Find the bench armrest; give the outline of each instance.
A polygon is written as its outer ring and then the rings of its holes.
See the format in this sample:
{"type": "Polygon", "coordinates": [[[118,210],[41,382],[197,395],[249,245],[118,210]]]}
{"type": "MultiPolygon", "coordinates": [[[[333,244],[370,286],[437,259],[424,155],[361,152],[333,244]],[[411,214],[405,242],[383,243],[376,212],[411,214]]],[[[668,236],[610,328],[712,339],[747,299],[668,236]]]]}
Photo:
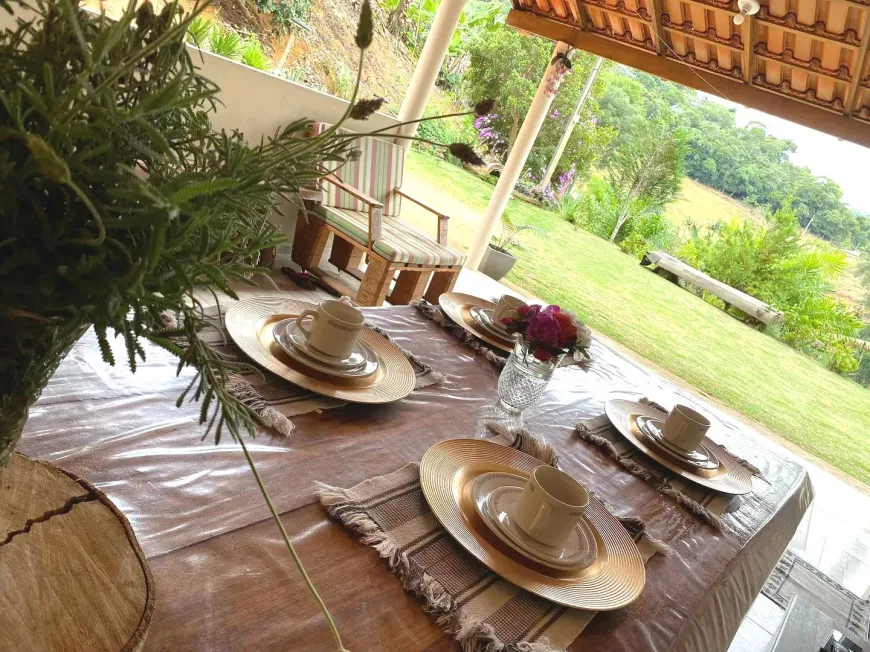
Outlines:
{"type": "Polygon", "coordinates": [[[438,220],[438,224],[437,241],[439,245],[447,246],[447,231],[449,216],[435,209],[419,199],[398,188],[393,191],[399,195],[405,198],[437,216],[438,220]]]}
{"type": "Polygon", "coordinates": [[[382,218],[383,204],[359,190],[343,182],[333,175],[326,175],[321,181],[331,183],[352,196],[368,205],[368,247],[371,248],[374,244],[374,242],[380,239],[382,234],[382,218]]]}

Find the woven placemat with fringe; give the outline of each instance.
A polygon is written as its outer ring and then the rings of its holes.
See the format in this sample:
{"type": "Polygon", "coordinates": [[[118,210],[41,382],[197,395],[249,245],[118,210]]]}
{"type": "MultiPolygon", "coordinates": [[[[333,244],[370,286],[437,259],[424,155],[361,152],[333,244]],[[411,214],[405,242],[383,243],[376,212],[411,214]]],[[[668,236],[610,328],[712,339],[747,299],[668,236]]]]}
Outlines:
{"type": "MultiPolygon", "coordinates": [[[[411,463],[390,474],[370,479],[348,489],[318,483],[317,495],[329,514],[358,536],[362,542],[375,548],[407,590],[417,595],[440,627],[457,641],[465,652],[555,652],[563,650],[580,634],[597,612],[563,607],[525,591],[502,579],[464,550],[442,526],[428,507],[419,482],[419,465],[411,463]]],[[[557,461],[551,448],[527,433],[521,434],[496,429],[496,442],[509,442],[525,452],[535,451],[549,458],[550,463],[557,461]]],[[[621,519],[624,524],[637,525],[632,535],[645,561],[668,547],[647,537],[640,519],[621,519]]]]}
{"type": "MultiPolygon", "coordinates": [[[[725,513],[733,496],[700,486],[683,479],[677,474],[660,465],[640,451],[618,432],[606,414],[580,421],[575,428],[576,435],[582,440],[601,449],[630,473],[640,478],[702,520],[721,531],[725,529],[721,516],[725,513]]],[[[742,464],[754,475],[759,475],[758,469],[750,463],[734,456],[742,464]]],[[[664,408],[646,399],[641,400],[667,412],[664,408]]]]}
{"type": "MultiPolygon", "coordinates": [[[[262,370],[262,376],[256,373],[236,374],[227,382],[227,389],[257,413],[265,424],[287,437],[295,427],[289,418],[303,414],[338,407],[346,402],[320,395],[295,385],[273,374],[262,370]]],[[[233,341],[225,327],[222,318],[229,306],[222,305],[206,308],[204,314],[210,324],[199,333],[199,337],[220,355],[230,361],[251,362],[233,341]]],[[[439,383],[443,380],[443,376],[421,361],[409,351],[396,344],[414,368],[416,377],[415,390],[439,383]]],[[[392,342],[392,338],[384,329],[367,323],[371,329],[392,342]]]]}

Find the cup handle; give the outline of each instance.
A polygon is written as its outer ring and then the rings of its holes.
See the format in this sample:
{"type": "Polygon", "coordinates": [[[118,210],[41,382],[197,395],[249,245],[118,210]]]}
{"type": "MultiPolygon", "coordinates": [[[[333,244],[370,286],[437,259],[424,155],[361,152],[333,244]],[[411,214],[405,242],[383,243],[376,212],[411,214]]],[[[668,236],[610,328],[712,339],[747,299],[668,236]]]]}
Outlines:
{"type": "Polygon", "coordinates": [[[548,517],[552,510],[552,506],[548,503],[543,503],[539,509],[535,517],[530,524],[528,534],[534,537],[534,533],[538,528],[544,519],[548,517]]]}
{"type": "Polygon", "coordinates": [[[311,331],[303,326],[302,321],[307,317],[316,318],[317,311],[309,309],[302,312],[296,319],[296,324],[298,328],[302,333],[307,341],[311,335],[311,331]]]}

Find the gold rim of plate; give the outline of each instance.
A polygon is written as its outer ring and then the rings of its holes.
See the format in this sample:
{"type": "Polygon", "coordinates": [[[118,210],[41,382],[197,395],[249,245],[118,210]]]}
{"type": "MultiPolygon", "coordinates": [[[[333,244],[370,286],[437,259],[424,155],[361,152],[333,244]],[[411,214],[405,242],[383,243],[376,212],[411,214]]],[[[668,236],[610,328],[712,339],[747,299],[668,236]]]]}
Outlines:
{"type": "Polygon", "coordinates": [[[471,493],[471,486],[479,475],[489,472],[504,472],[527,478],[529,473],[542,464],[540,460],[509,447],[478,439],[453,439],[437,443],[428,450],[421,461],[420,473],[421,487],[432,511],[449,533],[471,554],[495,573],[523,589],[566,607],[596,610],[614,610],[630,604],[641,594],[645,583],[645,570],[640,552],[629,534],[614,516],[608,512],[598,500],[592,499],[584,517],[594,533],[599,552],[595,561],[586,568],[557,570],[541,566],[507,546],[492,532],[477,513],[471,493]]]}
{"type": "Polygon", "coordinates": [[[704,470],[681,464],[679,460],[667,454],[665,449],[646,443],[650,441],[640,430],[636,422],[637,416],[646,416],[661,419],[667,418],[667,414],[641,402],[622,399],[610,399],[605,404],[605,411],[612,424],[633,445],[649,457],[685,479],[701,486],[731,495],[742,495],[752,491],[752,474],[721,446],[706,436],[702,442],[719,461],[720,465],[718,469],[704,470]]]}
{"type": "Polygon", "coordinates": [[[402,399],[413,390],[416,379],[413,367],[397,347],[370,329],[364,327],[360,337],[377,355],[379,362],[377,371],[370,376],[338,380],[310,369],[292,359],[275,340],[273,332],[274,325],[283,319],[294,317],[307,309],[315,309],[316,305],[303,301],[265,297],[257,297],[237,302],[231,306],[224,317],[225,325],[233,340],[245,354],[261,367],[294,384],[322,395],[350,402],[376,404],[393,402],[402,399]]]}
{"type": "Polygon", "coordinates": [[[439,300],[440,307],[450,319],[476,337],[498,349],[509,353],[513,350],[514,344],[512,340],[499,338],[485,330],[475,321],[470,312],[471,309],[477,307],[495,309],[497,304],[481,298],[461,293],[450,292],[440,295],[439,300]]]}

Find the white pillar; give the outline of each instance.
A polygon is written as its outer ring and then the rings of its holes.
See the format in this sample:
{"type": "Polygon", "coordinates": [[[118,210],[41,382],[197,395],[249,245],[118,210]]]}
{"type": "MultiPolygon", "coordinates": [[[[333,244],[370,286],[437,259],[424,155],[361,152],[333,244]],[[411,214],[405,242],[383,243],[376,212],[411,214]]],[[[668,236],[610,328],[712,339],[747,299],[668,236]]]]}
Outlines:
{"type": "MultiPolygon", "coordinates": [[[[474,240],[468,253],[468,258],[465,266],[476,270],[480,264],[488,244],[498,228],[501,218],[547,114],[553,99],[546,91],[548,75],[553,71],[553,66],[549,64],[542,77],[535,96],[529,108],[523,123],[509,154],[503,170],[492,194],[482,221],[479,225],[474,240]]],[[[555,47],[553,55],[567,52],[569,46],[560,42],[555,47]]]]}
{"type": "MultiPolygon", "coordinates": [[[[441,0],[422,51],[398,114],[398,118],[401,122],[418,120],[422,117],[430,94],[434,86],[465,4],[467,0],[441,0]]],[[[417,123],[399,128],[398,133],[405,136],[413,136],[417,130],[417,123]]],[[[412,141],[405,139],[397,139],[397,143],[405,148],[406,156],[412,141]]]]}

